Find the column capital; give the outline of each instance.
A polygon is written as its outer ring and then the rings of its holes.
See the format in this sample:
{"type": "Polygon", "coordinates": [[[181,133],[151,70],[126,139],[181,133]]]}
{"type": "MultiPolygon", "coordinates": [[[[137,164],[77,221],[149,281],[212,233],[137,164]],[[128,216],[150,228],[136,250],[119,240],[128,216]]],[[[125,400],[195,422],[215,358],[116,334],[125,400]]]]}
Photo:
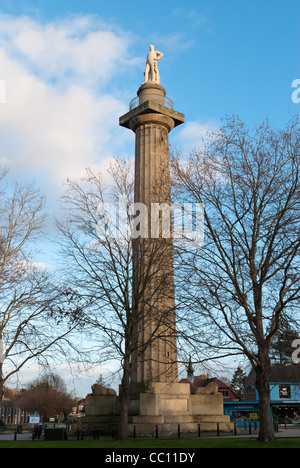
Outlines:
{"type": "Polygon", "coordinates": [[[174,120],[170,117],[166,115],[162,114],[154,113],[146,113],[148,114],[144,114],[138,115],[132,118],[129,122],[129,128],[134,132],[142,125],[150,124],[155,125],[160,125],[166,127],[169,133],[173,128],[174,128],[175,124],[174,120]]]}
{"type": "Polygon", "coordinates": [[[137,93],[137,97],[132,100],[130,104],[130,111],[119,118],[119,125],[131,129],[133,124],[130,122],[137,116],[153,114],[153,120],[154,118],[154,114],[166,117],[173,120],[174,124],[170,126],[170,130],[175,127],[185,122],[185,115],[174,110],[174,104],[170,99],[166,97],[166,91],[161,85],[154,83],[144,83],[139,89],[137,93]]]}
{"type": "Polygon", "coordinates": [[[154,103],[156,102],[147,101],[120,117],[119,121],[119,125],[126,128],[130,128],[130,121],[134,118],[141,115],[146,114],[151,114],[162,115],[173,119],[174,123],[174,127],[181,125],[185,120],[185,115],[174,110],[168,108],[160,104],[154,103]]]}

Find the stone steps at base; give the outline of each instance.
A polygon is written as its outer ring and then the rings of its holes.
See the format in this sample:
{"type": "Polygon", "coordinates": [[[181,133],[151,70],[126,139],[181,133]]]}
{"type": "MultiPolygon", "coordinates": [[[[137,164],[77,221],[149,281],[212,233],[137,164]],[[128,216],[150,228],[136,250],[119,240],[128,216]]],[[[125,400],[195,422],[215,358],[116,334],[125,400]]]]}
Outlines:
{"type": "Polygon", "coordinates": [[[140,415],[130,417],[129,421],[134,424],[144,423],[151,424],[181,424],[188,423],[192,424],[207,423],[228,423],[230,420],[229,416],[225,415],[194,415],[183,413],[178,413],[176,414],[167,414],[154,416],[140,415]]]}
{"type": "Polygon", "coordinates": [[[130,421],[129,430],[133,434],[135,426],[136,434],[139,436],[150,436],[154,437],[156,434],[156,426],[160,436],[173,436],[178,434],[178,425],[180,425],[180,431],[182,434],[187,433],[192,433],[197,434],[199,426],[202,432],[217,432],[218,425],[221,432],[233,432],[233,425],[230,421],[230,417],[225,415],[196,415],[182,414],[170,415],[166,414],[161,416],[145,416],[141,415],[132,417],[130,421]]]}
{"type": "MultiPolygon", "coordinates": [[[[141,437],[156,437],[156,427],[157,425],[158,435],[159,437],[163,437],[174,436],[178,434],[178,424],[172,423],[166,423],[155,425],[151,424],[140,423],[138,424],[129,424],[129,434],[133,435],[134,429],[135,426],[135,430],[136,436],[141,437]]],[[[183,436],[183,434],[198,434],[198,423],[180,423],[180,432],[183,436]]],[[[200,424],[201,432],[217,432],[217,422],[212,422],[207,421],[200,424]]],[[[219,422],[219,428],[220,432],[233,432],[233,424],[229,422],[219,422]]]]}
{"type": "Polygon", "coordinates": [[[205,422],[214,423],[226,423],[230,421],[230,420],[229,416],[223,415],[184,415],[180,414],[182,415],[164,415],[164,423],[183,423],[187,422],[192,423],[207,423],[205,422]]]}

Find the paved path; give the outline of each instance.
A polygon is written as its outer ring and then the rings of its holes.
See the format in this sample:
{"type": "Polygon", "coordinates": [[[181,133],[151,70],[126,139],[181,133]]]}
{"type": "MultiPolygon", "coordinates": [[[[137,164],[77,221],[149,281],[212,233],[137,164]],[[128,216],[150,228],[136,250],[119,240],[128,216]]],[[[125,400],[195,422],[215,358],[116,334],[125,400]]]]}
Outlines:
{"type": "MultiPolygon", "coordinates": [[[[14,440],[15,435],[14,432],[13,432],[8,431],[3,434],[0,434],[0,440],[2,440],[9,441],[14,440]]],[[[32,432],[23,432],[22,434],[16,434],[17,440],[32,440],[32,432]]]]}

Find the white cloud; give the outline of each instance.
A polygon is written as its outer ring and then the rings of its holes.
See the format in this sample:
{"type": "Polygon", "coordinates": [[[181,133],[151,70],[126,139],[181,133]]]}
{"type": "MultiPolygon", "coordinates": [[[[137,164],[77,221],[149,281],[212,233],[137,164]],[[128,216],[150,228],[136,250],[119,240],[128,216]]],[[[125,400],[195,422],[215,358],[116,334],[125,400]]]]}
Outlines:
{"type": "MultiPolygon", "coordinates": [[[[78,16],[52,22],[42,23],[26,16],[18,17],[0,15],[0,79],[5,81],[6,103],[0,102],[0,163],[11,168],[11,176],[25,179],[34,178],[46,194],[52,215],[57,211],[57,200],[66,177],[77,177],[82,175],[87,167],[106,167],[108,161],[115,154],[126,154],[126,144],[134,141],[133,134],[118,126],[119,116],[127,112],[129,99],[123,77],[124,73],[130,74],[141,61],[131,56],[132,35],[103,23],[97,16],[78,16]]],[[[36,266],[56,264],[51,252],[57,248],[47,240],[54,232],[52,216],[47,225],[47,236],[41,244],[45,254],[37,253],[36,266]]],[[[22,374],[26,379],[38,371],[38,367],[31,365],[23,369],[22,374]]],[[[94,375],[81,382],[90,392],[90,385],[96,380],[94,375]]],[[[108,367],[102,370],[104,375],[110,371],[108,367]]]]}
{"type": "Polygon", "coordinates": [[[211,33],[212,31],[210,18],[204,15],[193,9],[186,8],[185,6],[181,6],[174,9],[172,13],[174,17],[180,18],[180,20],[186,22],[189,28],[199,28],[203,29],[207,32],[211,33]]]}
{"type": "Polygon", "coordinates": [[[217,131],[219,129],[220,123],[214,120],[208,120],[207,122],[193,121],[188,121],[179,131],[174,139],[175,147],[177,142],[179,142],[180,148],[183,152],[189,152],[193,150],[201,149],[203,146],[203,142],[211,132],[217,131]]]}
{"type": "Polygon", "coordinates": [[[44,78],[65,79],[72,77],[72,80],[79,79],[90,82],[106,81],[114,74],[134,59],[130,59],[127,52],[131,41],[130,37],[121,31],[113,31],[96,16],[77,16],[51,23],[42,24],[28,17],[11,17],[1,15],[0,20],[0,34],[2,46],[10,55],[26,64],[26,67],[44,78]]]}
{"type": "Polygon", "coordinates": [[[130,59],[129,48],[131,44],[130,36],[121,31],[110,28],[95,16],[78,16],[51,23],[42,24],[28,17],[14,17],[0,15],[0,78],[4,80],[6,85],[6,104],[0,104],[0,163],[9,166],[13,172],[43,178],[56,183],[63,181],[68,177],[79,176],[87,165],[97,166],[112,156],[128,138],[118,126],[119,115],[127,111],[127,105],[118,97],[108,92],[106,86],[112,77],[118,78],[120,73],[136,63],[135,59],[130,59]]]}
{"type": "Polygon", "coordinates": [[[157,40],[161,45],[161,47],[169,52],[169,56],[175,54],[177,59],[178,59],[177,53],[185,51],[193,47],[195,43],[194,39],[187,39],[184,33],[178,32],[177,33],[163,34],[157,35],[157,40]]]}

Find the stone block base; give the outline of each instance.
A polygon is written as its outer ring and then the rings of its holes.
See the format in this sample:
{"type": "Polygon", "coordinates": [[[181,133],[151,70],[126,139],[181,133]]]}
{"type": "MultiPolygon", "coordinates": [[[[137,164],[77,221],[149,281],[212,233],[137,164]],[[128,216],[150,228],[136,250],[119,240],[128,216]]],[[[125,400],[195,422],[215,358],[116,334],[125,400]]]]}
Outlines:
{"type": "MultiPolygon", "coordinates": [[[[157,430],[159,437],[170,437],[178,434],[178,425],[180,425],[180,434],[191,433],[197,434],[199,425],[202,432],[217,431],[217,424],[220,431],[233,432],[233,425],[230,421],[230,417],[223,414],[223,397],[221,393],[190,395],[190,384],[182,383],[167,384],[163,383],[153,383],[141,389],[141,394],[136,391],[132,392],[129,407],[129,435],[132,436],[135,430],[138,437],[155,437],[157,430]]],[[[85,427],[106,429],[108,434],[117,427],[120,412],[119,397],[115,396],[88,395],[86,399],[86,416],[81,419],[80,423],[85,427]]]]}

